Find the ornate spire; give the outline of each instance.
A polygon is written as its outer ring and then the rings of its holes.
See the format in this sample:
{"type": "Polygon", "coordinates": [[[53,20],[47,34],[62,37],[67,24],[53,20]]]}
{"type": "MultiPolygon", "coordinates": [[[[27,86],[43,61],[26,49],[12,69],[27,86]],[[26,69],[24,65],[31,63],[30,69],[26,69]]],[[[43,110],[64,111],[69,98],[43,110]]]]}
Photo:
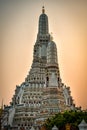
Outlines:
{"type": "Polygon", "coordinates": [[[43,5],[42,10],[43,15],[45,13],[45,9],[43,5]]]}
{"type": "Polygon", "coordinates": [[[42,9],[42,13],[39,18],[39,34],[48,34],[48,18],[46,14],[45,15],[45,10],[43,5],[42,9]]]}

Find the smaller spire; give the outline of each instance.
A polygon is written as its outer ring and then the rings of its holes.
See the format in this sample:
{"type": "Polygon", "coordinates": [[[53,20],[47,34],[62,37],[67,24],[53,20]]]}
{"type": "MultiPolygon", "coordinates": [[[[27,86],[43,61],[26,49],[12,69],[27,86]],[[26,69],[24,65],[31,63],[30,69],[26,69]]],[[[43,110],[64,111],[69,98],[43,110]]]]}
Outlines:
{"type": "Polygon", "coordinates": [[[3,100],[2,98],[2,103],[1,107],[3,110],[3,100]]]}
{"type": "Polygon", "coordinates": [[[43,5],[42,10],[43,15],[45,13],[45,9],[43,5]]]}
{"type": "Polygon", "coordinates": [[[51,41],[53,41],[53,35],[52,37],[53,33],[51,31],[50,40],[51,41]]]}

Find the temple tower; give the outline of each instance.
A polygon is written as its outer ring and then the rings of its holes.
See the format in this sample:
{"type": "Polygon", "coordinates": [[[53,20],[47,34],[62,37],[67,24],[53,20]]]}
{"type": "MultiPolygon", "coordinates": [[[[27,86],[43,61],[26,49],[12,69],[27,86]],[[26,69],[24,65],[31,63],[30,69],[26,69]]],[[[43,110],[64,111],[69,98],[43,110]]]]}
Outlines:
{"type": "MultiPolygon", "coordinates": [[[[23,127],[25,130],[30,129],[32,125],[36,127],[41,126],[47,118],[52,116],[59,112],[61,112],[65,110],[71,110],[72,108],[74,109],[73,105],[73,101],[71,96],[70,91],[62,82],[60,75],[58,60],[57,53],[57,49],[56,44],[53,40],[51,35],[49,33],[48,21],[48,17],[45,13],[45,9],[46,8],[42,7],[42,13],[39,18],[38,30],[37,37],[34,47],[33,52],[33,60],[30,71],[25,79],[25,80],[20,86],[16,86],[15,94],[13,96],[11,104],[8,108],[5,107],[6,110],[8,110],[9,116],[8,124],[17,130],[23,127]]],[[[3,126],[5,125],[3,121],[3,126]]]]}

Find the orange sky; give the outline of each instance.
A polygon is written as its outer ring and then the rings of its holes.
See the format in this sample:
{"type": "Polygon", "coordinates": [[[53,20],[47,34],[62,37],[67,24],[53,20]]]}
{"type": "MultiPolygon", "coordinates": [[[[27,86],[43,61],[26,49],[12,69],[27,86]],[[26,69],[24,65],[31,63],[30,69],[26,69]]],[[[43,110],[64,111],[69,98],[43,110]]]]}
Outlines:
{"type": "Polygon", "coordinates": [[[14,92],[16,85],[20,85],[25,79],[28,73],[31,66],[33,55],[33,47],[35,43],[38,30],[38,22],[39,16],[41,13],[41,9],[43,5],[45,6],[46,14],[48,15],[49,25],[49,29],[53,34],[54,40],[57,46],[58,55],[58,59],[62,81],[71,88],[72,95],[77,106],[82,106],[83,110],[87,108],[87,70],[86,65],[87,67],[87,0],[20,0],[16,1],[8,0],[1,0],[0,3],[0,34],[1,38],[0,43],[0,105],[3,98],[5,104],[9,104],[14,93],[14,92]]]}

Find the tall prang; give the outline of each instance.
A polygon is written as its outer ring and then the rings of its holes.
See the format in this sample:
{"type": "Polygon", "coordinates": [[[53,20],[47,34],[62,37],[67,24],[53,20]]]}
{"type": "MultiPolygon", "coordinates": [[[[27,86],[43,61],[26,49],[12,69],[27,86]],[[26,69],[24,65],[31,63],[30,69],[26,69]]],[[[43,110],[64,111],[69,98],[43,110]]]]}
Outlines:
{"type": "MultiPolygon", "coordinates": [[[[60,75],[59,67],[58,63],[57,50],[56,44],[53,40],[52,37],[49,32],[48,16],[45,14],[45,10],[43,6],[42,10],[42,13],[39,18],[38,32],[36,41],[34,46],[33,55],[33,60],[31,68],[25,80],[20,86],[16,86],[15,94],[13,96],[12,101],[10,104],[10,106],[4,108],[5,111],[8,111],[7,115],[8,119],[8,122],[6,122],[6,118],[4,118],[3,119],[2,123],[2,127],[8,124],[9,125],[14,128],[16,129],[20,129],[22,127],[26,128],[24,129],[26,130],[32,126],[37,127],[42,125],[47,118],[52,116],[59,112],[62,112],[66,110],[71,110],[75,109],[75,105],[74,105],[70,90],[70,88],[63,84],[60,75]]],[[[5,116],[6,117],[6,113],[5,116]]]]}

